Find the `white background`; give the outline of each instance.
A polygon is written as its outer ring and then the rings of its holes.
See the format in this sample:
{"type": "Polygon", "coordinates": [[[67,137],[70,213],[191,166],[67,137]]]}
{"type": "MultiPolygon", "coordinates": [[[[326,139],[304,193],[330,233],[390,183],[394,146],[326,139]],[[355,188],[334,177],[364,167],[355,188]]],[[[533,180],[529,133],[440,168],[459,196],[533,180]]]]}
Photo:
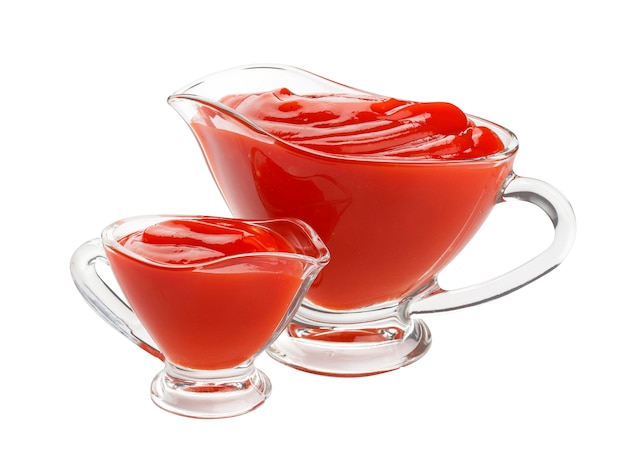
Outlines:
{"type": "MultiPolygon", "coordinates": [[[[166,2],[110,1],[100,3],[60,0],[5,2],[0,8],[0,168],[2,315],[0,326],[0,414],[2,453],[13,457],[3,462],[191,462],[241,462],[269,458],[274,462],[378,462],[382,460],[433,463],[625,462],[624,302],[623,175],[625,117],[623,17],[609,0],[520,2],[474,1],[387,2],[189,1],[166,2]],[[178,213],[228,215],[189,129],[165,100],[169,94],[198,77],[233,66],[264,62],[290,64],[358,88],[420,101],[445,100],[514,130],[522,144],[514,169],[520,175],[541,178],[558,187],[570,200],[578,216],[578,238],[568,258],[554,272],[507,297],[463,311],[425,318],[434,337],[432,350],[416,364],[384,375],[353,379],[328,378],[294,371],[262,355],[256,363],[273,379],[274,391],[268,402],[251,414],[227,420],[207,421],[187,419],[162,412],[149,399],[149,383],[162,364],[117,334],[90,310],[71,282],[68,263],[73,250],[116,219],[137,214],[178,213]]],[[[550,225],[537,209],[500,205],[471,245],[441,279],[451,286],[480,279],[525,261],[550,241],[550,225]]]]}

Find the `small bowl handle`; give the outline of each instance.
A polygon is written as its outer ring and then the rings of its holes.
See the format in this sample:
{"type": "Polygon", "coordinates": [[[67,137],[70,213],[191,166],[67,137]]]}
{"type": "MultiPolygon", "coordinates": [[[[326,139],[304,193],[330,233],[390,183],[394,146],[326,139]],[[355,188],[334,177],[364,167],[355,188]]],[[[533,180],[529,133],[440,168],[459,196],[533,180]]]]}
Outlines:
{"type": "Polygon", "coordinates": [[[152,355],[162,360],[166,359],[156,345],[133,311],[110,287],[102,278],[96,268],[96,263],[101,262],[108,266],[109,262],[105,255],[101,239],[93,239],[80,246],[74,253],[70,262],[70,271],[75,284],[82,296],[101,317],[114,328],[131,341],[152,355]]]}

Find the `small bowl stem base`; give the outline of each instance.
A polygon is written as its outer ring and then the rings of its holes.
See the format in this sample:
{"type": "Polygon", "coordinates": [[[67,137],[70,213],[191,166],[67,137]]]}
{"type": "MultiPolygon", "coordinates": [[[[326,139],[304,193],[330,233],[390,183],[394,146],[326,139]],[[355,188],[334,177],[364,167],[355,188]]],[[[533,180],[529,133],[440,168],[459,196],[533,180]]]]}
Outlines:
{"type": "Polygon", "coordinates": [[[255,368],[253,364],[243,367],[217,371],[200,371],[181,368],[166,361],[165,368],[155,376],[151,386],[151,396],[154,403],[162,409],[175,414],[188,417],[207,419],[231,417],[241,415],[256,409],[269,397],[272,388],[269,378],[261,371],[255,368]]]}

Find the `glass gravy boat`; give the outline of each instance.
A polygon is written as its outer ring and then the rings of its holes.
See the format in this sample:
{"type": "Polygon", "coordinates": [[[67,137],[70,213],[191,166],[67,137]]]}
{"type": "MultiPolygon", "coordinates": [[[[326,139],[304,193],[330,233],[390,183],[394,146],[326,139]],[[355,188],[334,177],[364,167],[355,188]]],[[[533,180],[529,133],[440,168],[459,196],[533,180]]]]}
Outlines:
{"type": "Polygon", "coordinates": [[[245,240],[262,243],[269,230],[289,246],[279,251],[272,240],[270,248],[244,248],[222,256],[195,260],[183,259],[190,249],[171,245],[171,237],[187,237],[198,244],[207,239],[212,243],[228,243],[228,232],[194,232],[168,228],[165,234],[149,243],[162,245],[160,253],[180,256],[173,262],[156,259],[149,246],[129,247],[129,243],[155,225],[183,221],[189,228],[191,224],[219,225],[224,223],[222,218],[202,216],[145,215],[119,220],[103,229],[101,237],[84,243],[71,255],[70,272],[79,292],[89,304],[106,322],[139,347],[165,362],[151,384],[151,397],[154,403],[166,411],[183,416],[208,419],[237,416],[253,410],[265,402],[272,390],[271,380],[254,363],[256,358],[285,328],[320,269],[328,263],[328,250],[311,228],[299,220],[237,221],[245,226],[245,240]],[[107,277],[107,270],[112,271],[112,279],[107,277]]]}
{"type": "Polygon", "coordinates": [[[211,172],[231,212],[236,216],[262,219],[296,217],[311,225],[330,249],[331,261],[320,273],[289,326],[267,350],[272,358],[298,369],[321,374],[339,376],[359,376],[385,372],[412,363],[427,352],[432,339],[428,328],[418,315],[462,308],[503,296],[535,280],[559,265],[569,252],[575,237],[575,215],[565,196],[544,181],[515,175],[512,165],[519,145],[514,133],[492,122],[468,115],[477,125],[489,127],[504,142],[504,149],[495,155],[467,160],[384,159],[362,155],[338,156],[304,148],[272,135],[219,101],[227,95],[265,92],[284,87],[297,94],[339,93],[364,95],[369,93],[348,87],[294,67],[275,65],[254,65],[230,69],[201,78],[171,95],[167,101],[186,121],[198,141],[211,172]],[[495,204],[510,200],[521,200],[538,206],[551,219],[555,234],[550,247],[521,266],[495,278],[460,289],[442,289],[436,276],[467,244],[485,220],[495,204]]]}

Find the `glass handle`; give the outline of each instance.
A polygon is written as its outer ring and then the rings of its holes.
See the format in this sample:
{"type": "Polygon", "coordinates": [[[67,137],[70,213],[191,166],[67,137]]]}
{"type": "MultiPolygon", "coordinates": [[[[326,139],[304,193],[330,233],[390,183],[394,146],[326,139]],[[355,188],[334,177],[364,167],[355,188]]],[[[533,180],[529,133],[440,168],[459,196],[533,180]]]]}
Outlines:
{"type": "Polygon", "coordinates": [[[560,192],[549,184],[539,180],[525,177],[513,176],[504,190],[499,202],[514,200],[526,201],[539,207],[551,219],[554,229],[554,238],[549,247],[526,263],[502,275],[478,284],[453,290],[444,290],[436,283],[426,295],[410,301],[406,309],[408,315],[443,312],[471,306],[504,296],[530,283],[554,269],[565,259],[573,244],[576,231],[576,219],[570,203],[560,192]]]}
{"type": "Polygon", "coordinates": [[[101,262],[109,266],[102,243],[101,239],[94,239],[85,243],[76,250],[71,259],[70,266],[70,271],[75,284],[81,294],[97,313],[108,323],[127,338],[150,354],[164,361],[164,356],[159,350],[154,342],[130,307],[110,288],[97,272],[96,263],[101,262]]]}

